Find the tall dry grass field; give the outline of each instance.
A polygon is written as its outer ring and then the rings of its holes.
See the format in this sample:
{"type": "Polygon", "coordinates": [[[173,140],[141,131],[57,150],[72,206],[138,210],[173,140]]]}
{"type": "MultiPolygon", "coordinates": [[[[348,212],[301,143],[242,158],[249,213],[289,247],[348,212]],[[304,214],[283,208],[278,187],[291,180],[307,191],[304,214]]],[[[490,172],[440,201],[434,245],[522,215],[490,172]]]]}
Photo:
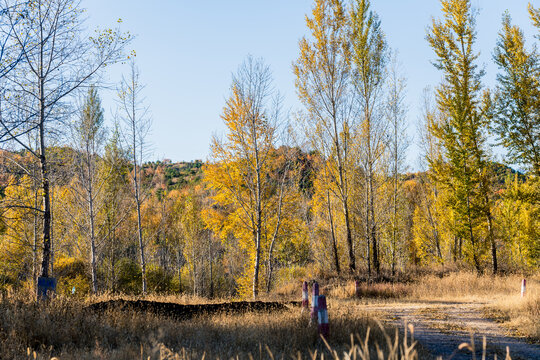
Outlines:
{"type": "MultiPolygon", "coordinates": [[[[0,307],[0,359],[26,359],[30,358],[49,359],[56,357],[60,359],[154,359],[177,358],[187,359],[214,358],[228,359],[269,358],[312,358],[333,357],[334,352],[341,355],[353,351],[360,358],[377,358],[377,346],[385,354],[385,358],[396,358],[399,351],[407,353],[407,359],[414,359],[416,353],[410,342],[405,346],[402,338],[396,342],[394,336],[388,337],[378,324],[363,313],[350,312],[337,301],[329,301],[331,334],[327,344],[319,337],[316,327],[309,324],[309,315],[296,306],[281,312],[206,315],[183,321],[143,313],[112,310],[99,314],[84,309],[87,303],[65,298],[58,298],[48,304],[35,304],[26,296],[15,295],[1,298],[0,307]],[[369,342],[364,341],[369,330],[369,342]],[[354,340],[351,346],[351,334],[355,334],[354,340]]],[[[179,301],[192,303],[194,299],[183,298],[179,301]]]]}
{"type": "MultiPolygon", "coordinates": [[[[99,313],[85,308],[91,303],[122,298],[134,300],[140,299],[135,297],[104,295],[83,300],[59,297],[49,303],[36,304],[31,293],[4,294],[0,299],[0,359],[33,359],[50,359],[54,357],[61,359],[197,359],[204,357],[208,359],[294,358],[313,359],[317,358],[398,359],[426,358],[427,354],[420,346],[411,347],[411,338],[405,344],[403,335],[395,342],[395,329],[382,330],[378,323],[356,307],[349,306],[357,302],[353,280],[321,282],[321,292],[328,296],[331,335],[327,344],[318,337],[316,326],[310,325],[307,312],[302,314],[299,307],[290,306],[286,310],[274,312],[201,315],[186,321],[147,313],[110,309],[99,313]]],[[[520,296],[521,276],[494,277],[463,273],[441,276],[427,275],[415,281],[396,283],[360,284],[361,302],[426,301],[466,301],[487,303],[486,314],[534,339],[540,339],[540,282],[538,276],[528,278],[527,295],[523,300],[520,296]]],[[[210,300],[186,296],[149,296],[145,300],[183,304],[223,303],[226,299],[210,300]]],[[[267,299],[298,300],[300,293],[300,281],[289,283],[283,290],[270,295],[267,299]]]]}

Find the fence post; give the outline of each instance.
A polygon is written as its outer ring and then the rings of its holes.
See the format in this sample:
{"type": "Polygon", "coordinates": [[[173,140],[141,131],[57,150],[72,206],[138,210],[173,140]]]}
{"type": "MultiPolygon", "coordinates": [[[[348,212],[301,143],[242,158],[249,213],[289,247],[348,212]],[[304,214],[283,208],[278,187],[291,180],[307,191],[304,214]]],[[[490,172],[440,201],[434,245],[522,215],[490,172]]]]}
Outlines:
{"type": "Polygon", "coordinates": [[[361,281],[357,280],[355,282],[355,295],[358,299],[360,296],[360,282],[361,281]]]}
{"type": "Polygon", "coordinates": [[[319,285],[316,281],[313,283],[312,292],[312,300],[311,315],[311,319],[316,322],[318,315],[318,307],[319,289],[319,285]]]}
{"type": "Polygon", "coordinates": [[[309,307],[309,300],[308,289],[308,285],[307,281],[303,281],[302,290],[302,312],[309,307]]]}
{"type": "Polygon", "coordinates": [[[323,336],[326,340],[329,336],[329,325],[326,298],[324,295],[322,295],[318,297],[318,326],[319,334],[323,336]]]}
{"type": "Polygon", "coordinates": [[[521,297],[523,298],[525,296],[526,292],[526,279],[522,279],[521,290],[521,297]]]}

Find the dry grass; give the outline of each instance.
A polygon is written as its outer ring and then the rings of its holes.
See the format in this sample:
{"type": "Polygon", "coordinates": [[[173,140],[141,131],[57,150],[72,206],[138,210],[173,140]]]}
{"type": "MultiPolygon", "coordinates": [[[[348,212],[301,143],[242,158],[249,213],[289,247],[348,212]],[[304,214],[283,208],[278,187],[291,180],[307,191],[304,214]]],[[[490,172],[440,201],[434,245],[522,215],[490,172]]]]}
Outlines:
{"type": "MultiPolygon", "coordinates": [[[[361,282],[358,291],[359,298],[378,299],[394,299],[420,301],[428,301],[432,300],[443,301],[490,301],[505,298],[509,296],[518,296],[520,292],[522,276],[518,275],[507,275],[503,276],[481,275],[470,272],[457,272],[444,275],[424,275],[416,280],[402,283],[394,282],[361,282]]],[[[321,284],[321,292],[340,299],[355,298],[355,280],[345,280],[321,284]]],[[[527,278],[527,288],[530,294],[540,288],[540,273],[527,278]]],[[[296,284],[297,292],[301,285],[296,284]]]]}
{"type": "Polygon", "coordinates": [[[494,303],[487,305],[485,311],[485,315],[499,322],[519,335],[524,336],[537,343],[540,343],[540,289],[529,290],[527,295],[522,299],[519,294],[497,299],[494,303]]]}
{"type": "Polygon", "coordinates": [[[410,289],[408,285],[399,283],[373,283],[369,284],[366,282],[360,283],[356,294],[355,284],[354,281],[350,281],[345,284],[338,286],[329,286],[323,287],[323,290],[328,292],[329,296],[342,299],[351,298],[357,296],[363,298],[390,299],[400,299],[406,297],[410,289]]]}
{"type": "MultiPolygon", "coordinates": [[[[385,359],[396,359],[399,349],[410,355],[401,359],[413,359],[416,352],[410,344],[405,347],[404,342],[388,336],[365,313],[353,312],[338,301],[328,301],[331,324],[331,335],[326,344],[319,338],[316,327],[309,325],[308,313],[301,314],[300,308],[274,313],[221,314],[210,316],[202,316],[186,321],[178,321],[149,314],[141,314],[110,310],[102,314],[91,313],[83,309],[87,303],[60,297],[48,304],[35,304],[25,296],[13,295],[0,299],[0,352],[2,359],[32,359],[34,351],[37,359],[48,359],[55,357],[62,359],[158,359],[173,358],[192,359],[205,358],[239,359],[256,357],[269,358],[271,353],[274,358],[297,358],[330,357],[352,351],[359,356],[377,357],[377,348],[380,347],[385,359]],[[357,334],[354,340],[351,346],[351,334],[357,334]],[[369,341],[365,342],[370,327],[369,341]]],[[[181,298],[182,303],[195,300],[181,298]]]]}
{"type": "MultiPolygon", "coordinates": [[[[507,275],[501,276],[481,275],[471,272],[454,272],[440,275],[429,274],[422,276],[417,280],[404,283],[393,283],[389,282],[368,284],[367,282],[360,283],[359,296],[367,301],[391,301],[395,300],[421,302],[474,302],[486,304],[486,316],[503,323],[519,335],[526,336],[531,340],[540,343],[540,272],[527,277],[527,295],[523,300],[520,296],[522,275],[507,275]]],[[[342,299],[350,299],[355,297],[355,287],[353,279],[337,284],[327,284],[322,287],[332,296],[342,299]]]]}
{"type": "MultiPolygon", "coordinates": [[[[37,360],[55,357],[62,359],[198,359],[204,356],[208,359],[250,358],[345,358],[349,356],[361,359],[404,359],[423,358],[426,352],[419,347],[412,347],[410,339],[405,344],[403,336],[399,339],[387,335],[369,315],[349,306],[355,297],[354,281],[346,280],[342,283],[330,282],[321,284],[321,293],[328,295],[331,336],[326,344],[319,338],[315,327],[309,325],[308,315],[293,307],[286,311],[270,313],[222,314],[197,317],[188,321],[179,321],[150,314],[133,313],[111,310],[100,314],[84,311],[84,307],[91,302],[110,300],[120,298],[108,294],[81,300],[60,297],[48,304],[34,304],[32,295],[23,293],[6,295],[0,298],[0,358],[13,359],[31,359],[35,350],[37,360]]],[[[360,295],[367,301],[390,301],[447,300],[486,301],[495,299],[490,311],[512,327],[519,327],[525,335],[539,339],[540,305],[538,277],[528,278],[528,297],[523,300],[519,298],[520,276],[494,277],[460,273],[442,277],[429,275],[415,282],[397,283],[360,284],[360,295]]],[[[278,292],[268,295],[267,299],[299,300],[301,281],[290,281],[283,284],[278,292]]],[[[211,300],[189,296],[148,296],[146,300],[187,304],[196,304],[228,301],[224,299],[211,300]]],[[[141,297],[121,297],[134,300],[141,297]]],[[[394,334],[394,328],[389,333],[394,334]]]]}
{"type": "Polygon", "coordinates": [[[148,301],[167,302],[175,303],[184,305],[193,304],[202,304],[221,303],[229,301],[231,299],[221,298],[213,298],[211,299],[190,294],[172,294],[168,295],[164,294],[148,294],[144,296],[140,295],[133,295],[113,293],[104,293],[97,295],[92,295],[87,297],[82,301],[87,304],[115,300],[123,300],[134,301],[143,299],[148,301]]]}
{"type": "MultiPolygon", "coordinates": [[[[451,273],[442,277],[431,275],[424,276],[417,281],[409,286],[409,298],[414,299],[428,300],[467,301],[490,301],[496,298],[502,298],[513,295],[520,294],[520,290],[522,277],[518,275],[495,276],[489,275],[478,275],[474,273],[466,272],[461,272],[457,273],[451,273]]],[[[540,279],[537,275],[530,278],[528,283],[530,287],[534,288],[540,285],[540,279]]]]}

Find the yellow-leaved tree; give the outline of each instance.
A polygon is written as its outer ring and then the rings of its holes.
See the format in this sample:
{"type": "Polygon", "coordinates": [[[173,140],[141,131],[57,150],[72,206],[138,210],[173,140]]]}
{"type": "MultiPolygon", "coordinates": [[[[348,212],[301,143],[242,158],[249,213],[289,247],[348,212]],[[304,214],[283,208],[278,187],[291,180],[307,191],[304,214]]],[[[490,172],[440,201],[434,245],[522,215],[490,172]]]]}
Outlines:
{"type": "Polygon", "coordinates": [[[204,177],[214,203],[205,213],[206,224],[224,241],[236,241],[247,258],[244,264],[244,274],[236,281],[240,296],[252,295],[254,299],[258,296],[260,285],[260,275],[265,270],[271,277],[272,251],[286,232],[285,226],[292,223],[284,220],[285,215],[290,216],[290,211],[285,212],[285,205],[294,201],[285,184],[290,177],[291,164],[287,163],[280,169],[276,169],[278,154],[275,147],[278,138],[279,96],[273,90],[270,69],[261,60],[248,57],[233,77],[231,93],[222,114],[227,130],[225,139],[213,138],[211,146],[211,160],[204,170],[204,177]]]}
{"type": "MultiPolygon", "coordinates": [[[[299,97],[307,112],[304,126],[309,144],[322,158],[320,178],[324,178],[328,186],[318,187],[321,192],[318,198],[326,201],[326,206],[331,208],[335,196],[341,206],[339,212],[343,214],[345,234],[350,272],[355,272],[356,266],[353,242],[352,215],[350,209],[350,183],[353,176],[352,169],[353,160],[351,150],[353,145],[354,119],[352,112],[350,76],[350,43],[348,31],[348,19],[345,5],[342,0],[316,0],[311,17],[306,17],[306,23],[312,39],[304,37],[299,42],[300,54],[293,67],[296,78],[296,86],[299,97]]],[[[332,229],[333,218],[327,223],[332,237],[333,257],[337,273],[340,268],[337,246],[336,233],[332,229]]]]}

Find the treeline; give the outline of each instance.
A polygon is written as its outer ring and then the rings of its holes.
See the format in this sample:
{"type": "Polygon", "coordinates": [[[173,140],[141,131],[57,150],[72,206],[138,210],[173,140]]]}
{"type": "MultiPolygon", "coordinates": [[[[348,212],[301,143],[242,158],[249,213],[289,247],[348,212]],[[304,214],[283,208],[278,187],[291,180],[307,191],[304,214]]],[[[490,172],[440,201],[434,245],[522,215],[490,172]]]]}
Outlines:
{"type": "MultiPolygon", "coordinates": [[[[107,130],[99,96],[99,73],[105,65],[127,59],[123,50],[130,38],[117,30],[108,30],[87,41],[82,35],[79,3],[71,0],[45,0],[38,2],[7,2],[2,14],[1,105],[0,277],[0,287],[33,286],[37,276],[55,276],[61,293],[118,292],[189,292],[204,296],[257,296],[295,278],[319,273],[380,278],[394,276],[411,268],[433,265],[493,272],[537,270],[540,263],[540,58],[535,46],[527,47],[522,30],[505,13],[492,60],[500,67],[495,89],[487,89],[482,83],[483,72],[477,62],[475,16],[469,0],[441,0],[442,15],[429,26],[426,38],[434,52],[434,64],[444,79],[435,89],[426,89],[419,137],[425,171],[410,174],[406,165],[408,113],[405,101],[406,86],[396,54],[391,51],[378,16],[371,10],[369,1],[317,0],[307,21],[308,35],[299,41],[299,55],[293,66],[298,96],[305,108],[291,115],[282,111],[280,96],[273,85],[271,70],[262,60],[248,57],[233,76],[231,90],[221,115],[227,129],[223,136],[212,138],[209,161],[180,164],[148,161],[146,137],[151,125],[141,94],[143,88],[133,61],[128,75],[119,86],[115,125],[107,130]],[[506,147],[508,163],[521,169],[520,173],[493,161],[489,138],[506,147]],[[39,37],[38,33],[58,34],[52,46],[53,37],[39,37]]],[[[532,23],[540,30],[540,10],[528,5],[532,23]]]]}

